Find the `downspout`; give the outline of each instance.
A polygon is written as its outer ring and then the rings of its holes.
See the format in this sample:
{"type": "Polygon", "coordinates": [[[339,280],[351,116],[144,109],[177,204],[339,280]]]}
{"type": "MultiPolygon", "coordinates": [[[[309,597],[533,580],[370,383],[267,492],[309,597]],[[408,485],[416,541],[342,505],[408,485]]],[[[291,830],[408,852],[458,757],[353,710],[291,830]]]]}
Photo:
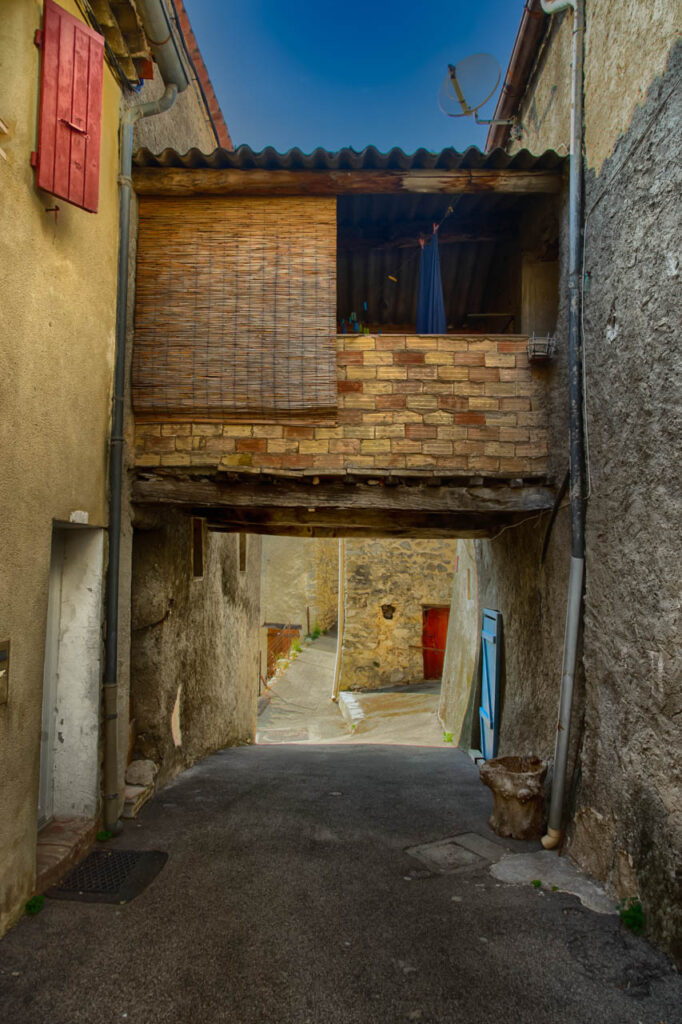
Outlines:
{"type": "Polygon", "coordinates": [[[573,20],[569,190],[569,300],[568,323],[570,489],[571,531],[571,555],[561,685],[552,789],[547,834],[541,839],[544,849],[555,849],[561,839],[574,681],[576,668],[582,601],[585,559],[585,522],[583,474],[584,460],[584,434],[582,380],[582,346],[580,316],[580,267],[583,191],[582,133],[583,129],[583,84],[584,0],[542,0],[542,9],[549,15],[573,6],[573,20]]]}
{"type": "Polygon", "coordinates": [[[115,348],[109,466],[109,551],[107,568],[105,613],[106,623],[105,660],[103,688],[104,726],[104,765],[103,776],[104,798],[104,828],[113,833],[120,833],[122,826],[118,818],[118,632],[122,485],[123,478],[124,412],[128,294],[132,158],[134,125],[139,119],[163,113],[172,107],[180,91],[186,89],[189,83],[176,48],[162,0],[137,0],[137,5],[165,86],[164,94],[158,99],[127,110],[121,118],[119,220],[119,236],[115,348]]]}
{"type": "Polygon", "coordinates": [[[340,675],[345,619],[345,542],[343,538],[339,538],[338,551],[338,602],[337,625],[337,643],[332,694],[331,697],[332,701],[337,702],[339,697],[340,675]]]}

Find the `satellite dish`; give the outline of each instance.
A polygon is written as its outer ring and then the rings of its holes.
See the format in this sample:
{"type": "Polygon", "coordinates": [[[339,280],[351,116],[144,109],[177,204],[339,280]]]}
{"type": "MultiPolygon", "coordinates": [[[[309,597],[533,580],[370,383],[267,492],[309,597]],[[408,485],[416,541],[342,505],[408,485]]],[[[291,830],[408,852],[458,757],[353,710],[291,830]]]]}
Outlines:
{"type": "Polygon", "coordinates": [[[448,65],[448,70],[439,90],[438,100],[441,110],[450,117],[458,117],[474,115],[494,94],[500,82],[501,70],[499,63],[491,54],[480,53],[466,57],[455,65],[448,65]]]}

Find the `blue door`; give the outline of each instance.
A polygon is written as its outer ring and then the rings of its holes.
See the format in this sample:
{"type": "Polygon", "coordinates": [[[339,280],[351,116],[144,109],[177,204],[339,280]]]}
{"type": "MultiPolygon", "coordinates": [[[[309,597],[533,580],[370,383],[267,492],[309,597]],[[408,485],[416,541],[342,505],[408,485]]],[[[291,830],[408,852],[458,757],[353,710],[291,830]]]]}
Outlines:
{"type": "Polygon", "coordinates": [[[479,709],[481,753],[486,760],[497,756],[499,724],[499,696],[501,657],[502,615],[498,611],[483,609],[481,658],[482,662],[482,684],[481,705],[479,709]]]}

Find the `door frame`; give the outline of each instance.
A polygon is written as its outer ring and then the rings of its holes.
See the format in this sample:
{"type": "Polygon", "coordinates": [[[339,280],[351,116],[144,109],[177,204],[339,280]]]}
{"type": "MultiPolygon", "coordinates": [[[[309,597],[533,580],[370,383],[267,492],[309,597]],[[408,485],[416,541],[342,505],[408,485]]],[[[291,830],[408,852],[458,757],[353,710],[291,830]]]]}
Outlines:
{"type": "Polygon", "coordinates": [[[423,640],[426,613],[431,610],[446,610],[448,613],[448,624],[451,605],[447,603],[426,603],[421,605],[422,609],[422,632],[421,636],[422,652],[422,665],[424,681],[442,681],[447,643],[447,635],[448,629],[446,623],[445,636],[445,642],[446,646],[442,649],[443,659],[443,666],[441,669],[441,675],[436,677],[426,677],[426,668],[424,662],[424,656],[425,650],[423,640]]]}

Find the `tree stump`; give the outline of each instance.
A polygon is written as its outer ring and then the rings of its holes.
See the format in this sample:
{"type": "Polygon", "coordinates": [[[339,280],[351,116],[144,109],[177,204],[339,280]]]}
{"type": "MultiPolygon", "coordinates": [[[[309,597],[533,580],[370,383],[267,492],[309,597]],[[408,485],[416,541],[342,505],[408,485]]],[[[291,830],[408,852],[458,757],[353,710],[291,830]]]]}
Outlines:
{"type": "Polygon", "coordinates": [[[537,757],[507,756],[486,761],[479,769],[482,782],[492,790],[494,798],[494,809],[489,821],[490,828],[500,836],[526,840],[539,838],[543,835],[545,823],[544,806],[544,782],[547,770],[547,764],[537,757]]]}

